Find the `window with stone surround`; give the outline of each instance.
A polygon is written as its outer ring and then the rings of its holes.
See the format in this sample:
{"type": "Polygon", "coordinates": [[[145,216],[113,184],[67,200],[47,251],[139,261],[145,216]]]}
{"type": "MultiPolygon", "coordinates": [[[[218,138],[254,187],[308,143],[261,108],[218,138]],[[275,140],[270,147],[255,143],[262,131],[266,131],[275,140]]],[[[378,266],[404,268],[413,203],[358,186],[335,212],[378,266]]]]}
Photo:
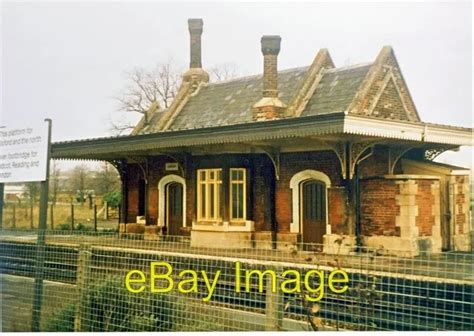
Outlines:
{"type": "Polygon", "coordinates": [[[198,179],[197,183],[198,185],[197,196],[197,204],[198,214],[197,212],[198,221],[222,221],[221,210],[222,186],[222,169],[199,169],[197,172],[198,179]]]}
{"type": "Polygon", "coordinates": [[[245,221],[246,217],[246,169],[242,168],[231,168],[230,171],[230,221],[245,221]]]}

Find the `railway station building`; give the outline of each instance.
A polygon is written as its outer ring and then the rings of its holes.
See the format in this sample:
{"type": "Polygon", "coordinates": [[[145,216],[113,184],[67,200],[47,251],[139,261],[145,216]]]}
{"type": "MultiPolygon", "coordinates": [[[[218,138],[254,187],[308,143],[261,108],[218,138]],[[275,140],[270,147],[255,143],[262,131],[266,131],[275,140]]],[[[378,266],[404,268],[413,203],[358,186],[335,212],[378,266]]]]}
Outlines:
{"type": "Polygon", "coordinates": [[[211,83],[201,59],[202,19],[190,19],[188,23],[190,36],[190,67],[184,74],[177,96],[169,108],[163,109],[157,104],[151,107],[130,135],[53,143],[52,157],[58,159],[104,160],[112,163],[121,174],[123,200],[121,229],[123,233],[143,233],[145,239],[159,239],[163,235],[186,236],[193,246],[274,248],[283,249],[303,243],[318,243],[324,251],[333,251],[343,236],[345,244],[397,250],[406,255],[415,256],[423,252],[435,253],[444,250],[471,251],[470,190],[470,170],[433,161],[441,153],[472,145],[472,129],[424,122],[420,118],[392,48],[385,45],[372,62],[337,68],[326,49],[318,50],[311,65],[278,71],[278,57],[281,47],[281,37],[270,35],[261,38],[263,74],[211,83]]]}

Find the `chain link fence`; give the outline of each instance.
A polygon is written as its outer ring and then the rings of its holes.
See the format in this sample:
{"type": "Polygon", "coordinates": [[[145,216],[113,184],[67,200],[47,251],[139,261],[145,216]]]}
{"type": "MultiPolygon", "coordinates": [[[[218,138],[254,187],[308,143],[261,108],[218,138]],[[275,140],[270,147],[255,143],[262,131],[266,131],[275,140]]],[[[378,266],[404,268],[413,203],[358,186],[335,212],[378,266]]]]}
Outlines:
{"type": "MultiPolygon", "coordinates": [[[[98,232],[47,231],[42,274],[44,280],[39,324],[41,331],[241,331],[276,330],[306,331],[317,330],[474,330],[473,305],[473,255],[468,253],[443,253],[410,258],[395,257],[393,251],[352,248],[341,239],[331,253],[323,252],[322,246],[306,244],[287,245],[278,250],[257,248],[266,244],[255,243],[253,248],[194,248],[189,237],[162,236],[153,241],[143,240],[143,235],[120,236],[116,233],[98,232]]],[[[3,331],[29,331],[33,322],[32,306],[35,286],[37,245],[35,231],[2,230],[0,240],[1,318],[3,331]]]]}

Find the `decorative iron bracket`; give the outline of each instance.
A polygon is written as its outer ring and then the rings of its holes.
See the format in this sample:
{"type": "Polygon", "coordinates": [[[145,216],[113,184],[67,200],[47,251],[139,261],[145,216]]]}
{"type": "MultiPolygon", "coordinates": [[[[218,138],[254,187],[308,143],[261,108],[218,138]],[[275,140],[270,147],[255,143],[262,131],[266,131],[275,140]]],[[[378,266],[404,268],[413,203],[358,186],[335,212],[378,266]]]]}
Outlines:
{"type": "Polygon", "coordinates": [[[366,141],[351,143],[353,142],[337,142],[335,143],[325,142],[335,153],[339,160],[341,168],[341,174],[344,179],[352,179],[353,175],[354,175],[355,165],[359,162],[365,159],[373,153],[370,153],[366,156],[362,157],[362,155],[368,148],[372,148],[377,141],[366,141]]]}
{"type": "Polygon", "coordinates": [[[276,147],[266,146],[253,146],[253,147],[262,151],[269,157],[274,167],[276,180],[279,180],[280,172],[280,149],[276,147]]]}
{"type": "Polygon", "coordinates": [[[389,147],[388,166],[388,171],[389,175],[393,175],[395,167],[397,163],[405,153],[414,148],[412,147],[403,146],[400,146],[396,147],[389,147]]]}
{"type": "Polygon", "coordinates": [[[350,144],[349,163],[350,161],[349,170],[349,174],[348,178],[352,180],[354,173],[356,164],[362,161],[371,155],[372,155],[372,150],[373,146],[375,145],[377,141],[370,140],[370,141],[355,142],[351,142],[350,144]],[[368,155],[362,157],[362,155],[369,147],[371,151],[368,155]]]}
{"type": "Polygon", "coordinates": [[[125,177],[127,173],[127,160],[125,159],[114,159],[110,160],[105,160],[110,164],[116,169],[119,174],[121,181],[123,182],[125,181],[125,177]]]}
{"type": "Polygon", "coordinates": [[[145,167],[143,167],[140,157],[128,157],[128,159],[132,161],[138,165],[142,172],[144,178],[145,184],[148,184],[148,161],[147,157],[143,158],[145,159],[145,167]]]}
{"type": "Polygon", "coordinates": [[[441,154],[446,151],[452,149],[452,147],[438,147],[434,148],[430,148],[425,150],[424,153],[424,159],[432,161],[441,154]]]}
{"type": "Polygon", "coordinates": [[[337,156],[339,160],[341,168],[341,173],[344,180],[347,176],[347,143],[345,142],[339,142],[332,144],[328,143],[329,147],[330,146],[337,156]]]}

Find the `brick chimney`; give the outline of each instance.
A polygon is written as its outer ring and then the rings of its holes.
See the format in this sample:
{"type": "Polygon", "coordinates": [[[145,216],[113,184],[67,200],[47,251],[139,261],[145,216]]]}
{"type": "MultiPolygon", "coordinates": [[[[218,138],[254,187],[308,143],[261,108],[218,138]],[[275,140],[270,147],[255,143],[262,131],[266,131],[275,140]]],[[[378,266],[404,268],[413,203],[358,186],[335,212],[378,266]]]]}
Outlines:
{"type": "Polygon", "coordinates": [[[277,60],[280,49],[281,37],[279,36],[272,36],[268,35],[261,38],[261,48],[264,60],[263,83],[263,98],[253,106],[253,115],[255,120],[267,120],[276,119],[282,117],[287,106],[278,98],[278,79],[277,60]]]}
{"type": "Polygon", "coordinates": [[[190,35],[190,68],[183,76],[183,80],[186,82],[191,82],[192,84],[197,86],[201,82],[209,82],[209,76],[207,72],[202,69],[201,41],[201,38],[203,30],[203,19],[188,19],[188,27],[190,35]]]}

